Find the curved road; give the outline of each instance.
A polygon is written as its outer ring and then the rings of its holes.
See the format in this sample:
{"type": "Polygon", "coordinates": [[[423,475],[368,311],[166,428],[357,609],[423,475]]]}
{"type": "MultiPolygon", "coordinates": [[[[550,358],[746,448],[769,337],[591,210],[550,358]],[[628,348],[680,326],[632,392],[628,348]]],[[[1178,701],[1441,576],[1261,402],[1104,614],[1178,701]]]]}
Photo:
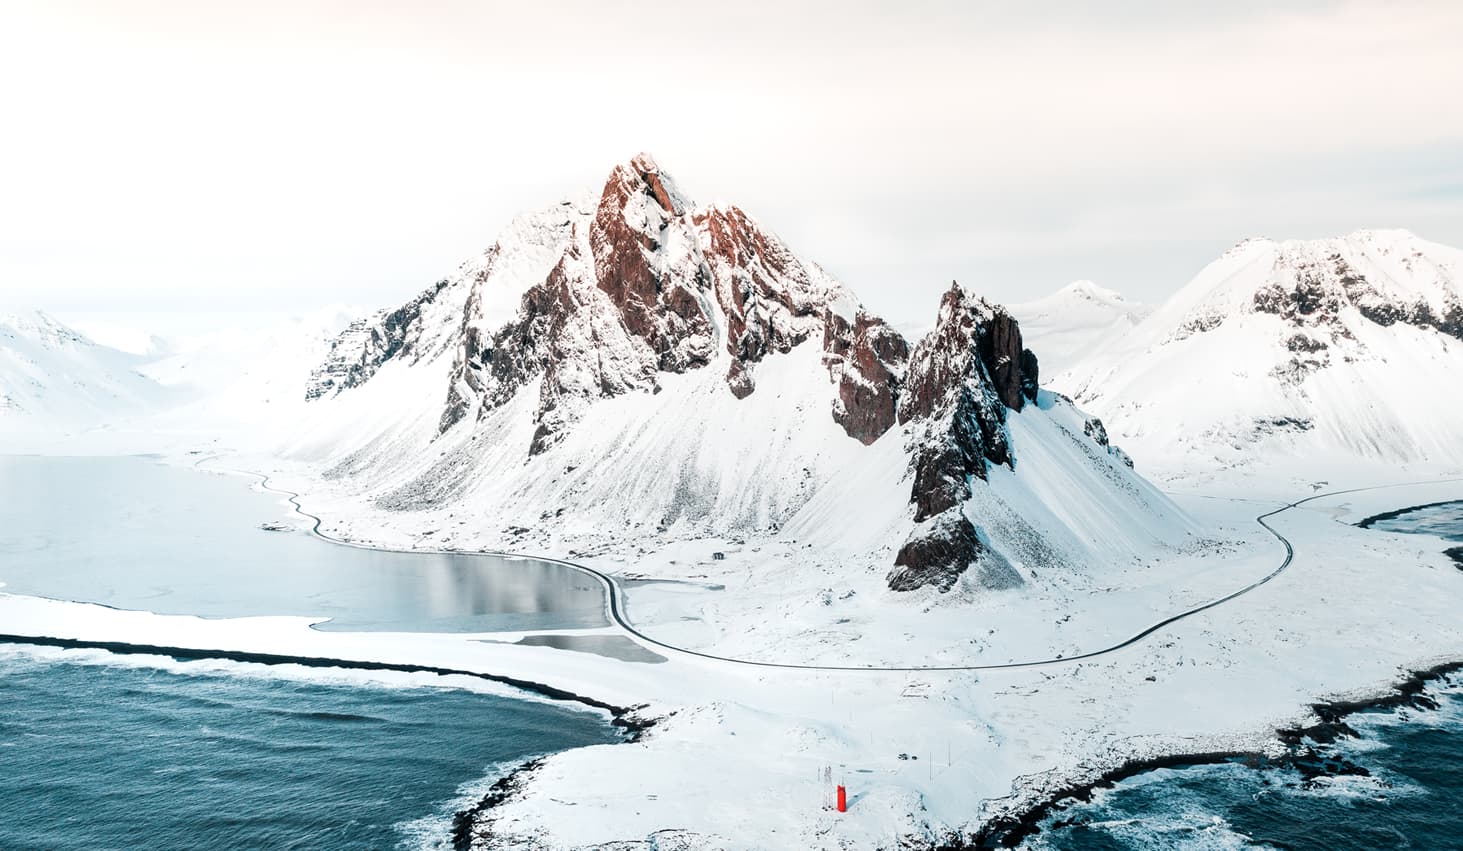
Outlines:
{"type": "Polygon", "coordinates": [[[311,532],[323,540],[339,545],[401,553],[449,553],[455,555],[476,554],[528,559],[557,564],[588,574],[598,580],[605,589],[608,615],[616,626],[645,643],[673,653],[726,663],[766,668],[850,672],[947,672],[1029,668],[1065,664],[1111,654],[1134,645],[1167,626],[1224,604],[1251,592],[1283,573],[1293,562],[1295,552],[1292,543],[1266,521],[1270,518],[1318,499],[1385,488],[1463,481],[1459,479],[1429,480],[1331,491],[1310,496],[1257,516],[1255,520],[1285,547],[1284,560],[1269,574],[1227,595],[1168,617],[1113,645],[1081,654],[1029,661],[979,665],[877,666],[840,666],[769,662],[716,655],[673,645],[647,635],[632,624],[626,615],[622,590],[611,576],[587,566],[558,559],[492,551],[402,550],[351,542],[323,533],[321,518],[304,510],[296,493],[271,486],[269,476],[249,471],[239,471],[259,479],[263,489],[286,497],[298,514],[312,521],[311,532]]]}

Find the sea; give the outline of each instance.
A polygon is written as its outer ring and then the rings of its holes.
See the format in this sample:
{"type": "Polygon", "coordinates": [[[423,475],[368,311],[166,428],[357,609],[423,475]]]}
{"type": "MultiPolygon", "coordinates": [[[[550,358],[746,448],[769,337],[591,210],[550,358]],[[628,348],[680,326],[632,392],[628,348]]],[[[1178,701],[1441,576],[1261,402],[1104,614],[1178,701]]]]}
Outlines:
{"type": "Polygon", "coordinates": [[[528,758],[574,747],[613,743],[620,739],[600,713],[428,675],[375,674],[217,661],[180,662],[164,658],[5,644],[0,647],[0,847],[9,851],[105,851],[109,849],[309,849],[368,851],[375,849],[451,849],[453,815],[477,803],[492,782],[528,758]]]}
{"type": "MultiPolygon", "coordinates": [[[[1429,682],[1423,706],[1357,712],[1344,720],[1358,735],[1326,743],[1308,742],[1314,756],[1298,766],[1239,758],[1215,764],[1156,768],[1094,792],[1089,802],[1068,804],[1050,814],[1024,848],[1069,851],[1131,851],[1135,849],[1277,849],[1288,851],[1376,851],[1382,849],[1463,850],[1463,675],[1452,673],[1429,682]]],[[[1450,541],[1463,541],[1463,501],[1421,508],[1372,524],[1378,530],[1432,535],[1450,541]]]]}
{"type": "MultiPolygon", "coordinates": [[[[0,643],[0,851],[104,851],[108,849],[451,849],[453,815],[479,802],[493,782],[532,757],[622,740],[606,713],[572,702],[550,701],[478,678],[199,660],[0,643]]],[[[313,618],[317,630],[436,632],[572,629],[605,625],[603,592],[591,577],[552,562],[459,554],[389,553],[332,544],[312,535],[279,496],[258,492],[249,477],[203,472],[145,457],[57,458],[0,455],[0,591],[155,612],[219,617],[297,615],[313,618]]],[[[550,634],[535,642],[573,652],[626,656],[626,647],[550,634]]]]}

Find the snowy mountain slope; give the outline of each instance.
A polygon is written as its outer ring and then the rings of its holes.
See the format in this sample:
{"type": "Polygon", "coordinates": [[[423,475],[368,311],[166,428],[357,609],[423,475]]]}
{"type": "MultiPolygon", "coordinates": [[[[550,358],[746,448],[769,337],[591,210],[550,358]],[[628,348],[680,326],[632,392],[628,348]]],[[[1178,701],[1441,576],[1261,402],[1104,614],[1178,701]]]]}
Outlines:
{"type": "Polygon", "coordinates": [[[334,340],[347,330],[362,310],[338,305],[301,315],[285,316],[266,314],[246,318],[200,318],[198,327],[167,340],[168,354],[148,361],[139,369],[150,378],[178,391],[180,404],[151,418],[151,427],[173,431],[203,431],[229,434],[234,442],[267,447],[295,425],[305,406],[304,397],[314,378],[313,367],[326,357],[334,340]]]}
{"type": "Polygon", "coordinates": [[[170,391],[137,371],[144,357],[97,344],[75,330],[38,311],[29,313],[0,315],[0,432],[46,432],[79,430],[116,422],[157,408],[171,399],[170,391]]]}
{"type": "Polygon", "coordinates": [[[1112,433],[1143,459],[1177,470],[1197,464],[1243,463],[1252,458],[1325,454],[1391,464],[1408,462],[1463,463],[1463,395],[1455,392],[1463,367],[1463,252],[1419,239],[1405,231],[1359,231],[1343,238],[1300,241],[1248,240],[1231,249],[1129,333],[1065,374],[1058,383],[1082,405],[1101,415],[1112,433]]]}
{"type": "Polygon", "coordinates": [[[1127,301],[1121,294],[1080,279],[1041,299],[1009,305],[1008,309],[1020,322],[1027,339],[1041,352],[1042,364],[1047,375],[1055,376],[1078,364],[1097,349],[1111,341],[1124,336],[1152,311],[1147,305],[1127,301]]]}
{"type": "Polygon", "coordinates": [[[1190,532],[1183,515],[1132,471],[1095,425],[1063,399],[1037,391],[1037,357],[1023,347],[1019,325],[1005,310],[954,287],[943,297],[937,328],[916,346],[860,306],[852,293],[733,205],[696,206],[646,154],[614,168],[598,196],[520,218],[483,256],[401,308],[359,324],[338,339],[311,390],[308,421],[287,453],[325,468],[333,488],[371,502],[377,510],[421,512],[422,524],[490,524],[501,531],[505,548],[521,549],[525,537],[634,549],[676,539],[775,537],[793,529],[881,566],[892,588],[986,591],[1022,584],[1034,564],[1072,569],[1173,544],[1190,532]]]}

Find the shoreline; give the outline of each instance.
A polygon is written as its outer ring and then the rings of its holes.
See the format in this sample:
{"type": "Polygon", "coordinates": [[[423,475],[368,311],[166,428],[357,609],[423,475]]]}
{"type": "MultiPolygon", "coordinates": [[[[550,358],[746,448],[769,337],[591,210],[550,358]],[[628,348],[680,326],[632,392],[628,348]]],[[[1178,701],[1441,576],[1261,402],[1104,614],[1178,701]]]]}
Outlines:
{"type": "Polygon", "coordinates": [[[62,649],[95,649],[122,655],[152,655],[187,661],[219,659],[228,661],[268,665],[294,664],[312,668],[435,674],[442,676],[465,676],[509,686],[553,701],[575,703],[606,712],[611,716],[610,725],[622,731],[625,741],[633,742],[656,721],[636,714],[646,706],[622,707],[542,683],[501,675],[435,666],[339,659],[246,651],[215,650],[172,646],[6,634],[0,633],[0,644],[50,647],[62,649]]]}
{"type": "Polygon", "coordinates": [[[1451,499],[1435,502],[1405,507],[1381,513],[1364,518],[1353,525],[1359,528],[1370,529],[1374,524],[1399,517],[1415,511],[1455,504],[1463,501],[1458,499],[1451,499]]]}
{"type": "Polygon", "coordinates": [[[478,802],[467,808],[454,813],[452,819],[451,841],[453,851],[471,851],[477,839],[489,840],[493,837],[489,833],[480,836],[477,832],[481,818],[508,800],[523,787],[531,774],[544,764],[546,757],[537,757],[528,760],[513,769],[494,783],[478,802]]]}
{"type": "Polygon", "coordinates": [[[1041,833],[1041,822],[1072,804],[1089,802],[1096,791],[1111,788],[1122,781],[1160,768],[1188,768],[1243,760],[1255,767],[1294,767],[1309,776],[1347,772],[1345,766],[1329,771],[1308,761],[1307,739],[1322,744],[1360,736],[1344,719],[1360,712],[1406,708],[1436,709],[1438,704],[1424,693],[1431,683],[1463,670],[1463,657],[1408,672],[1372,698],[1326,700],[1308,705],[1316,723],[1276,728],[1273,733],[1286,747],[1286,753],[1275,758],[1255,751],[1220,751],[1173,754],[1130,760],[1089,781],[1072,784],[1037,801],[1018,813],[996,817],[982,826],[969,840],[933,847],[930,851],[983,851],[1018,848],[1025,841],[1041,833]]]}

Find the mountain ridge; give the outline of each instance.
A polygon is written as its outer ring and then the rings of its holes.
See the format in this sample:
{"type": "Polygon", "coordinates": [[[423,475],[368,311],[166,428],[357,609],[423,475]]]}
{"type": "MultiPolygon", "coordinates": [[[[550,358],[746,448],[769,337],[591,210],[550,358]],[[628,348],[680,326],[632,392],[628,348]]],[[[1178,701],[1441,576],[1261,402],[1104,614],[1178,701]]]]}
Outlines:
{"type": "Polygon", "coordinates": [[[1345,236],[1310,240],[1246,239],[1220,255],[1120,341],[1062,375],[1057,384],[1106,420],[1109,430],[1149,458],[1164,452],[1168,435],[1180,445],[1166,463],[1182,466],[1184,457],[1220,455],[1232,463],[1246,463],[1250,451],[1331,451],[1382,463],[1463,460],[1463,428],[1451,426],[1462,412],[1445,391],[1463,367],[1463,252],[1423,240],[1404,230],[1359,230],[1345,236]]]}
{"type": "MultiPolygon", "coordinates": [[[[596,200],[519,217],[539,224],[524,231],[513,227],[481,257],[395,311],[385,311],[337,341],[323,381],[312,386],[320,424],[296,451],[327,458],[336,480],[356,482],[390,510],[430,510],[469,503],[503,513],[560,518],[573,509],[589,533],[616,522],[636,535],[774,534],[839,478],[839,469],[883,459],[878,486],[860,482],[852,498],[869,502],[878,520],[849,534],[869,547],[893,550],[892,588],[950,590],[961,581],[986,590],[1019,585],[1020,536],[1038,534],[1003,517],[1010,540],[982,523],[979,491],[1001,505],[999,490],[1014,486],[988,480],[987,467],[998,464],[1024,478],[1020,447],[1009,431],[1011,415],[1049,420],[1057,431],[1033,430],[1058,446],[1042,455],[1087,468],[1134,511],[1172,518],[1177,513],[1084,425],[1089,418],[1038,388],[1039,364],[1010,313],[953,285],[942,300],[937,330],[915,346],[859,304],[853,293],[733,204],[696,206],[647,154],[614,167],[596,200]],[[602,486],[577,472],[586,464],[629,484],[608,501],[586,503],[602,486]],[[358,380],[346,380],[354,364],[367,364],[358,380]],[[534,262],[503,265],[514,255],[534,262]]],[[[1140,524],[1151,545],[1184,524],[1140,524]]],[[[1074,564],[1086,531],[1064,537],[1074,564]]]]}

